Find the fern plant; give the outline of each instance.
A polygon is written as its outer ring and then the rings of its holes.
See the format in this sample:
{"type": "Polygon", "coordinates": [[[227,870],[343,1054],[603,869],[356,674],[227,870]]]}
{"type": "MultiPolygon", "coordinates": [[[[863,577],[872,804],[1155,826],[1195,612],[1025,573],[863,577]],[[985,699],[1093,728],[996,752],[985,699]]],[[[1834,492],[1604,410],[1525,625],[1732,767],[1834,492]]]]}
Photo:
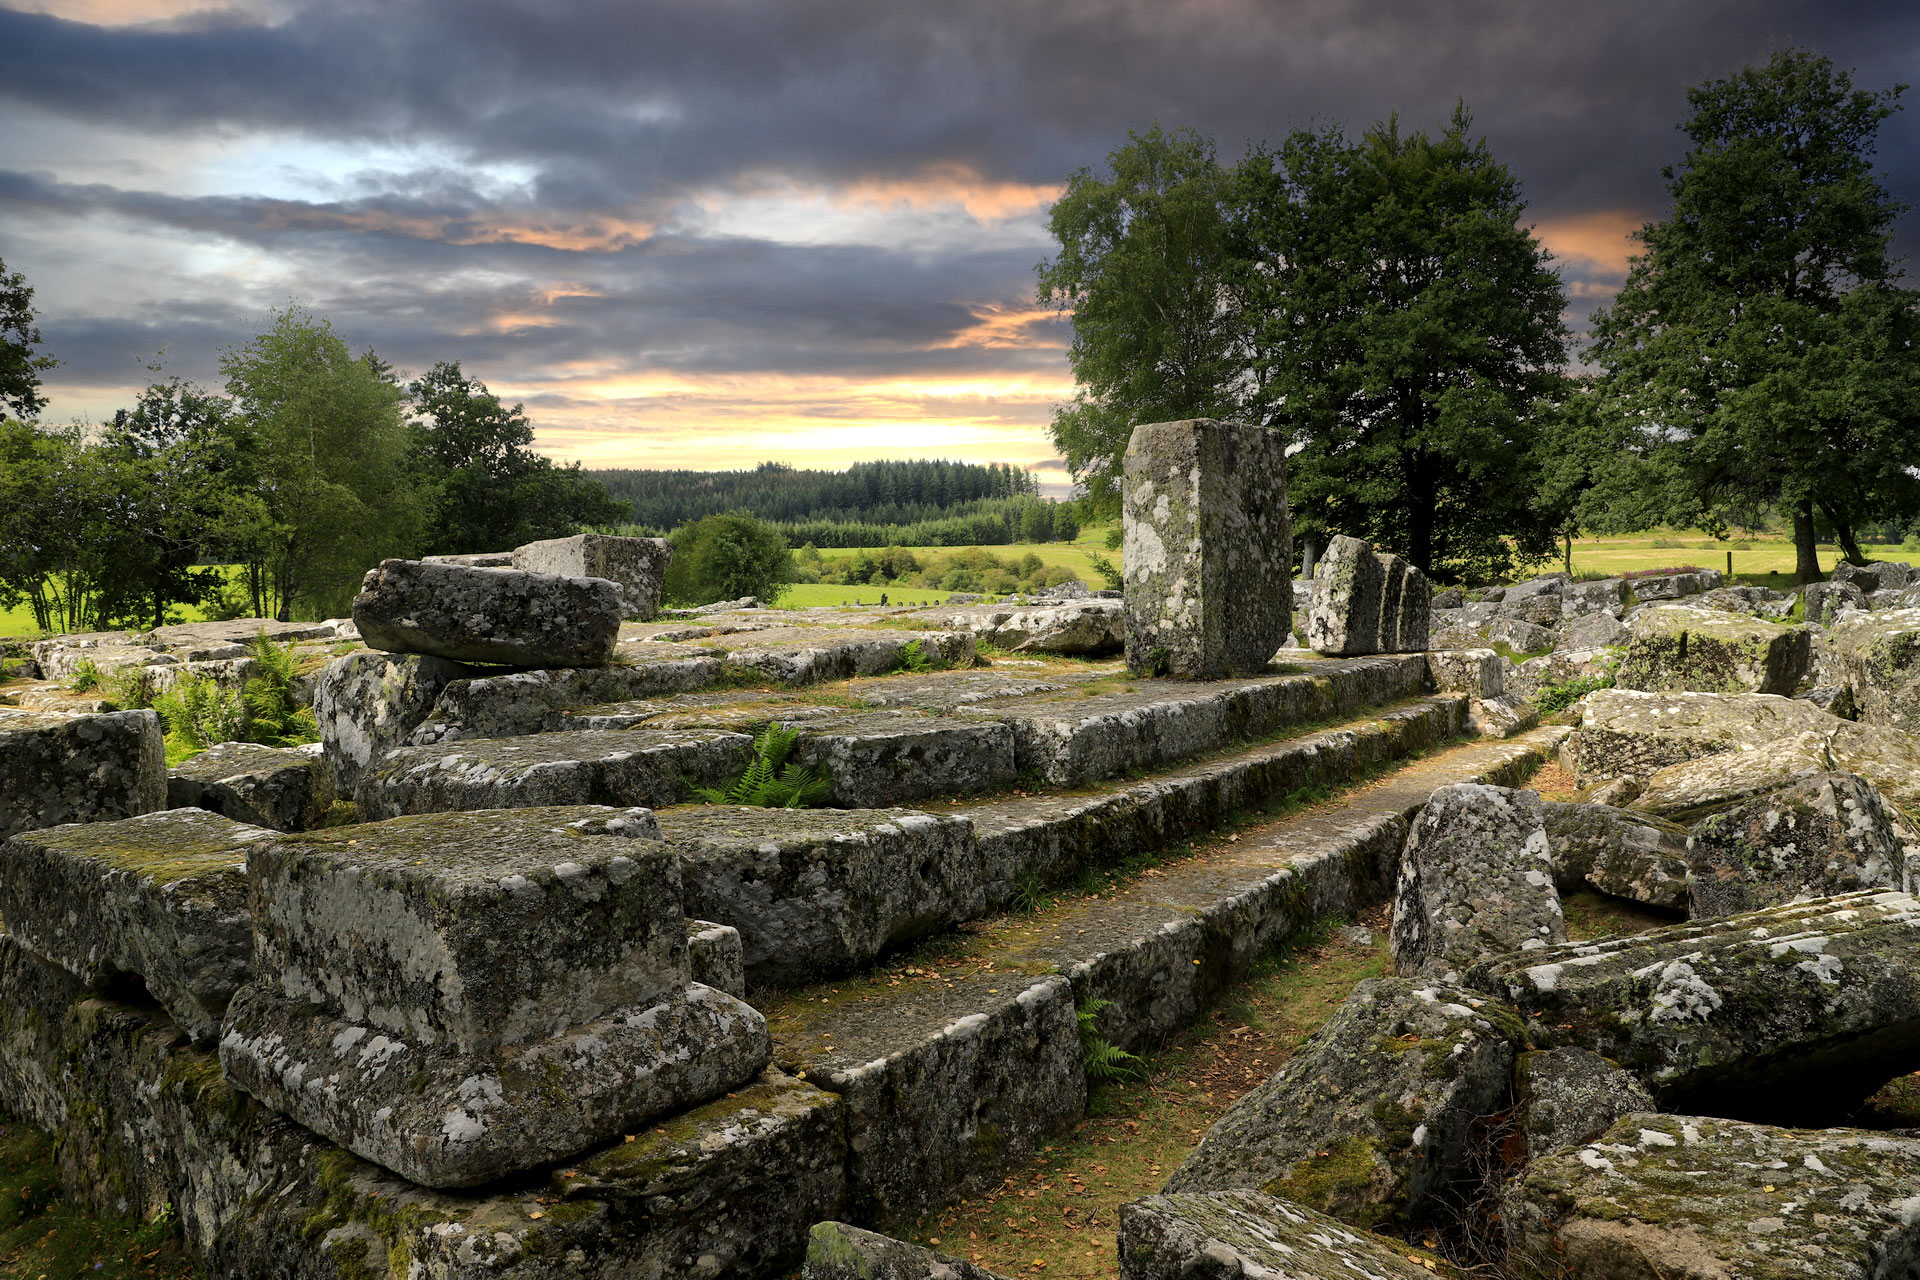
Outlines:
{"type": "Polygon", "coordinates": [[[911,673],[925,673],[941,669],[942,664],[933,656],[928,653],[922,641],[915,639],[904,645],[896,662],[896,670],[911,673]]]}
{"type": "Polygon", "coordinates": [[[244,736],[247,740],[271,746],[293,746],[318,740],[317,722],[310,707],[297,706],[292,687],[298,673],[293,647],[277,645],[261,630],[251,644],[255,673],[247,679],[241,693],[247,720],[244,736]]]}
{"type": "Polygon", "coordinates": [[[102,674],[91,659],[82,659],[76,665],[67,683],[67,688],[75,692],[88,692],[99,686],[103,679],[102,674]]]}
{"type": "Polygon", "coordinates": [[[1083,1060],[1088,1079],[1096,1083],[1109,1083],[1130,1080],[1144,1075],[1145,1063],[1139,1056],[1116,1046],[1099,1034],[1096,1028],[1098,1015],[1113,1002],[1099,998],[1090,998],[1076,1006],[1076,1015],[1083,1052],[1083,1060]]]}
{"type": "Polygon", "coordinates": [[[244,740],[248,726],[246,706],[240,692],[199,673],[183,672],[171,687],[153,700],[169,736],[196,753],[221,742],[244,740]]]}
{"type": "Polygon", "coordinates": [[[823,805],[832,791],[831,777],[826,770],[800,766],[788,760],[800,734],[770,722],[755,738],[746,755],[746,765],[740,777],[727,788],[697,787],[694,794],[705,803],[778,808],[805,808],[823,805]]]}

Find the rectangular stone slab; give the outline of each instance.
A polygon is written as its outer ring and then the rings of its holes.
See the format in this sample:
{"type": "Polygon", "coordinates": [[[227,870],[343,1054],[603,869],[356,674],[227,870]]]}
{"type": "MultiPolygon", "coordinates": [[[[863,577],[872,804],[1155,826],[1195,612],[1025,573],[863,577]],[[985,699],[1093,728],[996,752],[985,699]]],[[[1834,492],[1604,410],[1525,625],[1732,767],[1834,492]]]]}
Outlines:
{"type": "Polygon", "coordinates": [[[903,668],[908,645],[917,643],[926,660],[948,667],[971,667],[976,649],[971,632],[788,627],[759,629],[712,637],[706,642],[726,650],[727,664],[781,684],[796,685],[883,674],[903,668]]]}
{"type": "Polygon", "coordinates": [[[756,1076],[769,1062],[771,1047],[763,1017],[734,996],[696,984],[656,1002],[637,1002],[535,1041],[479,1047],[396,1038],[355,1018],[314,1011],[313,1005],[283,996],[273,983],[255,982],[235,995],[220,1042],[221,1065],[246,1092],[358,1155],[425,1187],[473,1187],[579,1154],[667,1113],[704,1102],[756,1076]]]}
{"type": "Polygon", "coordinates": [[[1892,891],[1863,891],[1587,943],[1571,943],[1488,960],[1470,969],[1467,984],[1509,1000],[1525,1015],[1536,1048],[1574,1045],[1612,1059],[1641,1078],[1669,1110],[1710,1105],[1720,1114],[1786,1122],[1830,1122],[1920,1059],[1920,899],[1892,891]]]}
{"type": "Polygon", "coordinates": [[[649,811],[584,807],[426,815],[307,833],[257,851],[250,866],[258,976],[289,1000],[311,1002],[407,1042],[477,1051],[546,1038],[611,1012],[664,999],[688,984],[689,970],[679,867],[649,811]]]}
{"type": "Polygon", "coordinates": [[[567,723],[562,713],[567,708],[634,699],[665,697],[698,689],[719,680],[724,666],[714,651],[697,647],[656,643],[630,643],[618,648],[616,665],[596,668],[561,668],[474,676],[450,681],[438,691],[429,711],[411,726],[405,742],[414,746],[476,738],[505,737],[571,728],[626,727],[617,725],[579,725],[567,723]]]}
{"type": "Polygon", "coordinates": [[[517,547],[511,555],[512,567],[529,572],[604,579],[616,583],[620,589],[623,618],[643,621],[652,618],[658,609],[672,549],[666,538],[636,538],[582,533],[570,537],[538,541],[517,547]]]}
{"type": "Polygon", "coordinates": [[[252,743],[221,743],[168,770],[168,803],[170,808],[202,808],[238,821],[282,831],[299,831],[316,825],[335,801],[334,776],[319,743],[282,749],[252,743]]]}
{"type": "Polygon", "coordinates": [[[187,1034],[202,1044],[213,1041],[231,995],[249,977],[252,942],[247,873],[248,856],[277,833],[187,807],[115,821],[68,825],[16,835],[0,850],[0,916],[20,944],[93,986],[120,972],[135,974],[187,1034]]]}
{"type": "Polygon", "coordinates": [[[1278,1277],[1282,1280],[1417,1280],[1433,1276],[1405,1246],[1291,1202],[1250,1190],[1153,1196],[1124,1205],[1120,1214],[1119,1255],[1127,1280],[1239,1280],[1243,1277],[1278,1277]]]}
{"type": "Polygon", "coordinates": [[[431,812],[585,804],[655,807],[676,803],[698,786],[723,786],[739,775],[750,739],[743,734],[695,730],[661,731],[640,730],[576,731],[493,739],[483,738],[395,750],[362,776],[354,794],[361,819],[370,821],[431,812]]]}
{"type": "Polygon", "coordinates": [[[391,652],[427,654],[455,661],[538,668],[606,665],[613,656],[621,617],[621,591],[617,584],[603,579],[390,559],[368,572],[353,603],[353,619],[367,647],[391,652]]]}
{"type": "Polygon", "coordinates": [[[809,719],[795,725],[800,735],[789,759],[795,764],[824,771],[833,781],[828,803],[845,808],[879,808],[1012,786],[1017,777],[1014,733],[1007,724],[897,712],[879,712],[824,720],[809,719]]]}
{"type": "Polygon", "coordinates": [[[130,817],[166,807],[165,747],[158,716],[150,710],[81,714],[0,710],[0,840],[22,831],[74,822],[88,822],[130,817]]]}
{"type": "Polygon", "coordinates": [[[668,846],[681,856],[687,914],[733,926],[741,933],[747,977],[756,985],[784,985],[862,967],[894,947],[977,915],[982,888],[979,858],[971,824],[967,820],[903,810],[793,810],[704,805],[662,813],[659,818],[668,846]]]}

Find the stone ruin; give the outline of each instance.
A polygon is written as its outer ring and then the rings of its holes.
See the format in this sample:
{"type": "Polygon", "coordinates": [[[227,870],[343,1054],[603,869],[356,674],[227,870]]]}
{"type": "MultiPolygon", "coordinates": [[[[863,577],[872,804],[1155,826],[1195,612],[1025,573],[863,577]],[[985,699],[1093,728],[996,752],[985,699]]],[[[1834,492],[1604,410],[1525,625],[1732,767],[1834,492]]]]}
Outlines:
{"type": "MultiPolygon", "coordinates": [[[[1246,428],[1198,422],[1144,427],[1127,536],[1181,549],[1118,602],[1073,599],[1046,608],[1096,613],[1014,621],[1026,609],[738,610],[636,622],[622,583],[507,564],[383,563],[345,622],[306,636],[320,751],[230,745],[168,770],[153,712],[80,709],[50,681],[7,694],[48,704],[0,710],[0,1107],[59,1135],[62,1181],[95,1208],[147,1216],[168,1205],[211,1275],[256,1277],[776,1276],[993,1278],[880,1233],[999,1184],[1085,1114],[1081,1009],[1111,1045],[1143,1051],[1207,1012],[1263,959],[1321,919],[1392,903],[1391,974],[1363,984],[1279,1072],[1231,1107],[1160,1190],[1120,1211],[1123,1276],[1426,1277],[1408,1241],[1465,1239],[1513,1276],[1899,1275],[1919,1253],[1920,1140],[1862,1120],[1861,1100],[1920,1065],[1920,846],[1908,819],[1920,797],[1915,613],[1901,605],[1797,624],[1770,598],[1549,578],[1432,602],[1424,649],[1425,579],[1340,539],[1315,574],[1308,636],[1347,655],[1284,646],[1295,588],[1285,577],[1284,510],[1204,519],[1166,491],[1252,505],[1284,492],[1283,459],[1246,428]],[[1365,779],[1372,785],[1160,868],[1150,884],[1071,904],[1071,929],[966,935],[1042,888],[1185,841],[1267,801],[1365,779]],[[797,811],[688,803],[737,775],[754,732],[791,728],[796,761],[831,778],[830,807],[797,811]],[[1640,933],[1571,942],[1563,894],[1602,893],[1671,922],[1640,933]],[[1610,664],[1621,677],[1541,726],[1532,693],[1610,664]],[[1221,604],[1222,572],[1244,585],[1279,564],[1269,600],[1221,604]],[[1572,773],[1578,794],[1545,798],[1524,784],[1549,761],[1572,773]],[[976,666],[976,637],[1017,633],[1044,640],[976,666]],[[1165,679],[1101,659],[1135,651],[1165,650],[1165,679]],[[962,961],[902,960],[916,941],[946,936],[962,961]]],[[[225,662],[213,632],[50,644],[42,670],[84,653],[158,667],[225,662]]]]}

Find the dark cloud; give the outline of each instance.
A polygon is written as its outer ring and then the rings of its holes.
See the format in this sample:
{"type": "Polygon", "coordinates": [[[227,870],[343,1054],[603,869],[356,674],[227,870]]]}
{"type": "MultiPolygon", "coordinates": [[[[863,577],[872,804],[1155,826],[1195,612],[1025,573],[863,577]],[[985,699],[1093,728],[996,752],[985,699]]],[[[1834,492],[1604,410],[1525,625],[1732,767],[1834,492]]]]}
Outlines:
{"type": "MultiPolygon", "coordinates": [[[[1920,7],[1854,0],[1622,0],[1565,7],[1518,0],[1410,5],[1398,0],[955,0],[931,6],[884,0],[431,1],[309,0],[271,22],[234,12],[111,29],[0,8],[0,105],[143,138],[145,164],[165,169],[169,150],[205,138],[279,134],[384,156],[412,147],[427,159],[341,178],[324,198],[275,199],[247,190],[189,196],[45,173],[0,172],[0,257],[29,268],[73,227],[108,237],[114,228],[257,250],[289,286],[354,336],[415,367],[451,354],[536,381],[544,367],[602,361],[696,373],[773,372],[890,377],[1059,369],[1057,323],[1014,321],[991,346],[961,341],[987,311],[1028,305],[1040,243],[1008,236],[863,246],[722,233],[687,217],[690,198],[781,181],[837,187],[974,178],[984,183],[1053,184],[1153,120],[1215,134],[1224,157],[1307,124],[1362,126],[1396,111],[1406,127],[1434,127],[1463,98],[1545,223],[1608,213],[1654,216],[1662,204],[1659,167],[1679,157],[1686,88],[1796,43],[1827,53],[1873,88],[1909,73],[1920,45],[1920,7]],[[501,319],[538,310],[538,325],[501,319]]],[[[132,344],[166,333],[174,350],[235,339],[273,298],[234,297],[232,282],[174,264],[179,292],[120,314],[76,313],[47,295],[48,327],[74,378],[101,376],[132,344]]],[[[1920,118],[1908,111],[1885,126],[1881,157],[1896,195],[1920,201],[1920,118]]],[[[1567,261],[1577,312],[1611,286],[1606,262],[1567,261]]]]}

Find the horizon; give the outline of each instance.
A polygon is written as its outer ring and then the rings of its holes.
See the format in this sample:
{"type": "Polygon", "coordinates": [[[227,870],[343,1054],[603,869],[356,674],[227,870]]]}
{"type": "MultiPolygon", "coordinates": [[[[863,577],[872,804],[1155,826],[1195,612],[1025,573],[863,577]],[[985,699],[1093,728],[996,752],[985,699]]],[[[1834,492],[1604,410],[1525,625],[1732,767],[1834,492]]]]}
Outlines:
{"type": "MultiPolygon", "coordinates": [[[[1722,3],[1685,10],[1622,0],[1561,16],[1516,3],[1410,16],[1386,6],[1203,0],[1176,7],[1070,4],[1039,12],[998,0],[909,15],[867,0],[818,7],[577,4],[530,18],[507,4],[373,6],[246,0],[211,9],[183,0],[0,0],[0,81],[14,124],[0,139],[0,258],[34,287],[46,349],[65,362],[45,377],[49,422],[105,420],[150,378],[144,364],[165,350],[168,373],[217,385],[217,350],[257,332],[271,308],[297,301],[411,374],[448,359],[528,411],[542,452],[592,469],[744,470],[769,460],[821,471],[879,459],[938,458],[1029,467],[1056,498],[1069,484],[1046,429],[1052,407],[1072,398],[1068,321],[1034,302],[1034,264],[1053,252],[1045,212],[1069,175],[1154,122],[1213,134],[1224,162],[1295,127],[1338,123],[1354,134],[1397,112],[1404,128],[1435,131],[1462,96],[1494,153],[1521,181],[1533,231],[1558,260],[1575,329],[1625,278],[1631,231],[1664,211],[1659,168],[1680,158],[1686,89],[1798,43],[1828,55],[1868,90],[1892,85],[1920,47],[1920,11],[1883,4],[1722,3]]],[[[1920,200],[1920,118],[1907,109],[1882,126],[1878,160],[1896,197],[1920,200]]],[[[1915,243],[1911,215],[1898,226],[1897,247],[1915,243]]]]}

